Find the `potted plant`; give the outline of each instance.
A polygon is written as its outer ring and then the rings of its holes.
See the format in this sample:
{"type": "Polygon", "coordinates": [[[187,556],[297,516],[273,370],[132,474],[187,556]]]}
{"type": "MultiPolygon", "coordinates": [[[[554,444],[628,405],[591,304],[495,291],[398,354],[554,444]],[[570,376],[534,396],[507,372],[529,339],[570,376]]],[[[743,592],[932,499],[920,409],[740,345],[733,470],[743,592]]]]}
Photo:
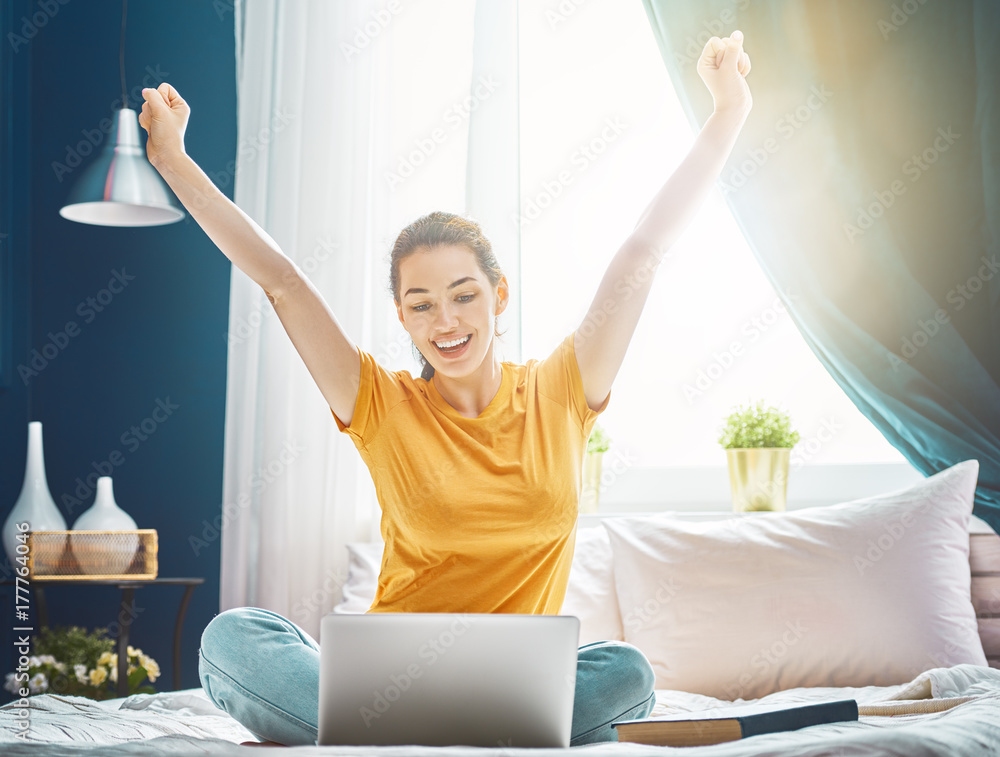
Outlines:
{"type": "Polygon", "coordinates": [[[763,400],[758,400],[755,404],[736,407],[726,419],[719,440],[727,455],[733,506],[734,511],[785,511],[790,452],[799,439],[799,433],[792,429],[789,414],[772,407],[765,407],[763,400]]]}
{"type": "Polygon", "coordinates": [[[599,499],[602,462],[603,455],[609,448],[611,439],[596,421],[588,440],[583,462],[582,487],[579,512],[586,513],[597,512],[599,499]]]}

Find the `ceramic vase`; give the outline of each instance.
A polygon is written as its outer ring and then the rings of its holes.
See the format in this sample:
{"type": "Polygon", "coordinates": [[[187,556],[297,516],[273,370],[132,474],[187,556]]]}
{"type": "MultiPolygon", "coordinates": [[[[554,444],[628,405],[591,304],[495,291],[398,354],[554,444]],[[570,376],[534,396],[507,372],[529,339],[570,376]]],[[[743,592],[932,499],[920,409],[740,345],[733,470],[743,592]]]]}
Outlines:
{"type": "Polygon", "coordinates": [[[89,509],[80,515],[73,525],[72,530],[117,531],[130,531],[138,529],[135,521],[124,511],[118,507],[113,494],[112,477],[98,477],[95,502],[89,509]]]}
{"type": "MultiPolygon", "coordinates": [[[[100,574],[125,574],[133,560],[140,541],[138,534],[119,534],[104,536],[98,541],[92,538],[85,538],[71,534],[73,554],[81,572],[91,575],[100,574]]],[[[117,505],[113,493],[112,478],[107,476],[98,478],[95,503],[74,522],[72,529],[76,531],[93,531],[112,532],[135,531],[137,526],[134,520],[117,505]]]]}
{"type": "Polygon", "coordinates": [[[43,450],[42,423],[36,421],[28,423],[28,437],[27,454],[24,480],[20,494],[3,525],[2,534],[3,545],[12,566],[18,566],[14,559],[18,556],[17,547],[20,542],[17,537],[22,532],[17,525],[27,522],[29,531],[60,531],[66,529],[66,523],[51,495],[47,483],[45,472],[43,450]]]}

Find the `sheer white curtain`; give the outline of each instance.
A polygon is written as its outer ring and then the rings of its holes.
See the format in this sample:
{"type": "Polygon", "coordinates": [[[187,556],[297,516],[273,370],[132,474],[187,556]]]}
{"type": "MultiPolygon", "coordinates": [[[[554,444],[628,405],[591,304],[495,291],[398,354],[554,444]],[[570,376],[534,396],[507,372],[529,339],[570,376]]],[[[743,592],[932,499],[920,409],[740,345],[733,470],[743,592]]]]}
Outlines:
{"type": "MultiPolygon", "coordinates": [[[[319,288],[349,335],[388,368],[416,370],[408,337],[399,325],[387,290],[389,249],[401,228],[432,209],[466,213],[480,221],[517,289],[518,235],[510,216],[517,207],[517,140],[516,3],[416,2],[237,0],[238,147],[234,202],[264,228],[319,288]]],[[[234,267],[231,290],[223,493],[221,607],[260,606],[281,613],[317,636],[320,618],[339,600],[346,575],[346,543],[378,538],[378,509],[370,476],[348,436],[339,433],[327,406],[259,287],[234,267]]],[[[506,314],[505,359],[519,359],[517,307],[506,314]]]]}

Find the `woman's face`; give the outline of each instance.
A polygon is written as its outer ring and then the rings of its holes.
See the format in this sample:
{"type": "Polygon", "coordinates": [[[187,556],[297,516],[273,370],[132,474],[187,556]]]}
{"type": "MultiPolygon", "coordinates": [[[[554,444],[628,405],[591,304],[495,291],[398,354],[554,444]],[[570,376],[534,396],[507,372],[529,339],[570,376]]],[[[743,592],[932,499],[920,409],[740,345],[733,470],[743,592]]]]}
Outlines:
{"type": "Polygon", "coordinates": [[[399,264],[400,300],[397,309],[399,319],[419,350],[438,373],[452,377],[466,376],[482,365],[494,334],[495,317],[506,308],[509,293],[505,276],[494,289],[479,267],[475,254],[463,245],[441,245],[428,249],[423,249],[404,258],[399,264]]]}

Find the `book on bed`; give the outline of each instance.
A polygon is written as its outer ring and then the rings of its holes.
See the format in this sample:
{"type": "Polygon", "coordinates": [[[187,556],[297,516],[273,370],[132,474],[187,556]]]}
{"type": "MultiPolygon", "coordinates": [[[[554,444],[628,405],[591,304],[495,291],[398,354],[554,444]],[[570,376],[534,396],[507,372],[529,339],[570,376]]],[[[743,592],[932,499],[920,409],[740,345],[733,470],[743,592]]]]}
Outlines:
{"type": "Polygon", "coordinates": [[[761,734],[795,730],[814,725],[844,721],[858,720],[858,706],[856,700],[851,699],[792,707],[770,708],[750,705],[714,710],[709,713],[692,713],[634,720],[620,721],[613,724],[617,731],[618,740],[664,746],[695,746],[715,744],[761,734]]]}

